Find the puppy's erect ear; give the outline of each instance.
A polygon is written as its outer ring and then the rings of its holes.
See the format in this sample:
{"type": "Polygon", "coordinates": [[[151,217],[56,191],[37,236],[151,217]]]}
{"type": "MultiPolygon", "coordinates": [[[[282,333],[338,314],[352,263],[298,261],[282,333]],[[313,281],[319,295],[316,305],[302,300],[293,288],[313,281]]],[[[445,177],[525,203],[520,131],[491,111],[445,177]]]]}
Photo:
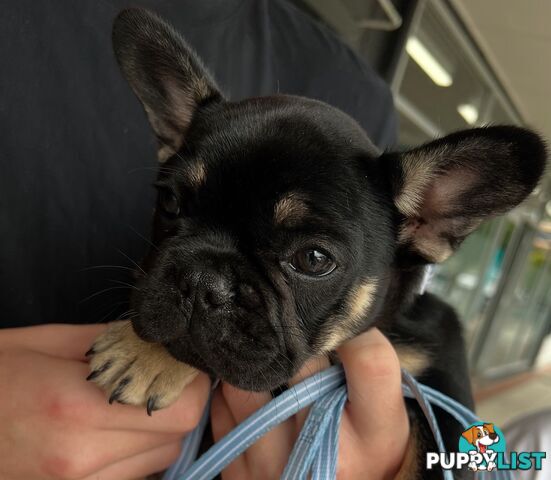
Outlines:
{"type": "Polygon", "coordinates": [[[220,101],[222,97],[215,84],[195,54],[175,30],[156,15],[143,8],[124,9],[114,21],[112,37],[115,55],[125,77],[142,103],[151,125],[159,140],[159,161],[163,162],[177,151],[182,146],[185,134],[197,109],[212,101],[220,101]]]}
{"type": "Polygon", "coordinates": [[[544,171],[546,159],[546,148],[540,137],[531,131],[514,126],[497,126],[460,131],[406,152],[385,154],[381,158],[382,166],[390,176],[394,202],[402,217],[399,237],[401,253],[415,263],[440,262],[446,259],[459,245],[484,219],[503,213],[519,204],[533,191],[544,171]]]}

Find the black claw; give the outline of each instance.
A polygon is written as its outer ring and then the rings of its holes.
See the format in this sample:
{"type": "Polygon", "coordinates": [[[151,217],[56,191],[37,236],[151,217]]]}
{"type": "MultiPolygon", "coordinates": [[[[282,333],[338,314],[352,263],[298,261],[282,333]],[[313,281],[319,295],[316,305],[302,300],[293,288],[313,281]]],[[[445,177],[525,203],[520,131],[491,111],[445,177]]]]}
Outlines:
{"type": "Polygon", "coordinates": [[[158,410],[158,408],[156,404],[158,397],[156,395],[150,396],[147,401],[147,407],[146,405],[147,413],[150,417],[151,416],[153,411],[158,410]]]}
{"type": "Polygon", "coordinates": [[[85,354],[86,357],[88,357],[95,354],[96,352],[94,346],[92,346],[85,354]]]}
{"type": "Polygon", "coordinates": [[[112,363],[111,361],[107,361],[106,363],[99,368],[91,372],[86,379],[88,381],[92,380],[96,378],[111,367],[112,363]]]}
{"type": "Polygon", "coordinates": [[[119,392],[118,390],[118,386],[117,389],[114,391],[113,391],[108,400],[109,404],[111,404],[116,401],[117,401],[121,394],[120,390],[119,392]]]}
{"type": "Polygon", "coordinates": [[[131,377],[125,377],[120,381],[115,389],[109,398],[109,404],[111,404],[116,401],[118,401],[124,390],[124,389],[128,384],[131,380],[131,377]]]}
{"type": "Polygon", "coordinates": [[[91,372],[86,378],[87,381],[89,381],[93,380],[98,377],[101,373],[100,369],[99,369],[91,372]]]}

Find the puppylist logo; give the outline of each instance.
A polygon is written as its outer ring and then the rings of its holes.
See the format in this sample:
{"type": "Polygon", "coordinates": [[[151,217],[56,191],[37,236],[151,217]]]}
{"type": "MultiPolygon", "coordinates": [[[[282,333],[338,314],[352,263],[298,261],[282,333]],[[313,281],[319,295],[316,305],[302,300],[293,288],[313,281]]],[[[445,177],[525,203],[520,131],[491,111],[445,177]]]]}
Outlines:
{"type": "Polygon", "coordinates": [[[491,423],[477,422],[465,430],[459,439],[458,452],[451,452],[447,454],[428,452],[426,459],[426,467],[429,471],[435,468],[442,468],[446,470],[460,470],[466,468],[472,471],[519,470],[541,470],[543,461],[547,457],[545,452],[507,452],[505,438],[500,429],[491,423]]]}

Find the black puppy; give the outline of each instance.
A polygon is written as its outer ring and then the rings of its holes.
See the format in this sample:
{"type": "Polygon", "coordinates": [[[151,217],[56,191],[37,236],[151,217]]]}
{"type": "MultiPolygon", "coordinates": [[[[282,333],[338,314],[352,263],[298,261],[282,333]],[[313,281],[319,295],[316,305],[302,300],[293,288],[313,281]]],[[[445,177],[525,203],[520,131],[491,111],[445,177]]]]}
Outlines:
{"type": "MultiPolygon", "coordinates": [[[[123,74],[140,99],[159,142],[158,201],[155,214],[151,252],[145,260],[132,305],[138,316],[130,322],[117,322],[93,345],[90,376],[109,392],[113,401],[147,406],[148,412],[171,404],[199,369],[245,390],[271,390],[283,386],[309,357],[329,354],[344,341],[376,325],[390,338],[406,368],[427,384],[471,407],[472,403],[460,325],[451,307],[429,294],[417,294],[424,265],[445,260],[483,220],[513,208],[532,192],[544,170],[545,148],[538,135],[517,127],[488,127],[459,132],[403,153],[379,153],[355,121],[340,111],[316,100],[282,95],[227,102],[193,52],[170,26],[144,9],[123,10],[114,23],[113,46],[123,74]]],[[[436,449],[422,417],[413,403],[409,408],[418,451],[417,464],[408,467],[412,477],[430,478],[423,470],[423,451],[436,449]]],[[[461,428],[440,414],[448,446],[455,451],[461,428]]]]}

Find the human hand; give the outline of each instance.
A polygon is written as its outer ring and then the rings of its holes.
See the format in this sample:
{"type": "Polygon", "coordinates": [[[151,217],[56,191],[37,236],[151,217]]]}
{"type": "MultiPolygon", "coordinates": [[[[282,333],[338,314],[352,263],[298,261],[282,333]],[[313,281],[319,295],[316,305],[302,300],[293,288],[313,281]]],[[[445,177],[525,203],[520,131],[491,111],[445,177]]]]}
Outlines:
{"type": "Polygon", "coordinates": [[[0,478],[7,480],[84,479],[105,480],[130,480],[163,470],[178,457],[182,437],[197,424],[209,393],[209,379],[202,373],[188,386],[175,404],[148,417],[143,408],[108,403],[104,393],[94,385],[84,380],[90,371],[83,355],[106,326],[100,325],[73,326],[67,325],[49,325],[45,326],[0,330],[0,469],[0,478]]]}
{"type": "MultiPolygon", "coordinates": [[[[408,418],[401,390],[400,365],[394,349],[380,331],[373,329],[349,341],[338,350],[339,355],[346,372],[348,391],[348,400],[343,413],[340,432],[337,475],[339,479],[392,479],[398,475],[406,453],[410,430],[408,418]]],[[[269,432],[225,469],[222,476],[224,480],[241,480],[261,478],[272,479],[279,478],[286,464],[295,441],[308,413],[304,411],[269,432]]],[[[211,420],[215,442],[260,407],[271,400],[270,393],[253,393],[240,390],[224,383],[217,391],[212,403],[211,420]]],[[[292,383],[295,383],[330,364],[326,359],[316,359],[304,367],[292,383]]]]}

